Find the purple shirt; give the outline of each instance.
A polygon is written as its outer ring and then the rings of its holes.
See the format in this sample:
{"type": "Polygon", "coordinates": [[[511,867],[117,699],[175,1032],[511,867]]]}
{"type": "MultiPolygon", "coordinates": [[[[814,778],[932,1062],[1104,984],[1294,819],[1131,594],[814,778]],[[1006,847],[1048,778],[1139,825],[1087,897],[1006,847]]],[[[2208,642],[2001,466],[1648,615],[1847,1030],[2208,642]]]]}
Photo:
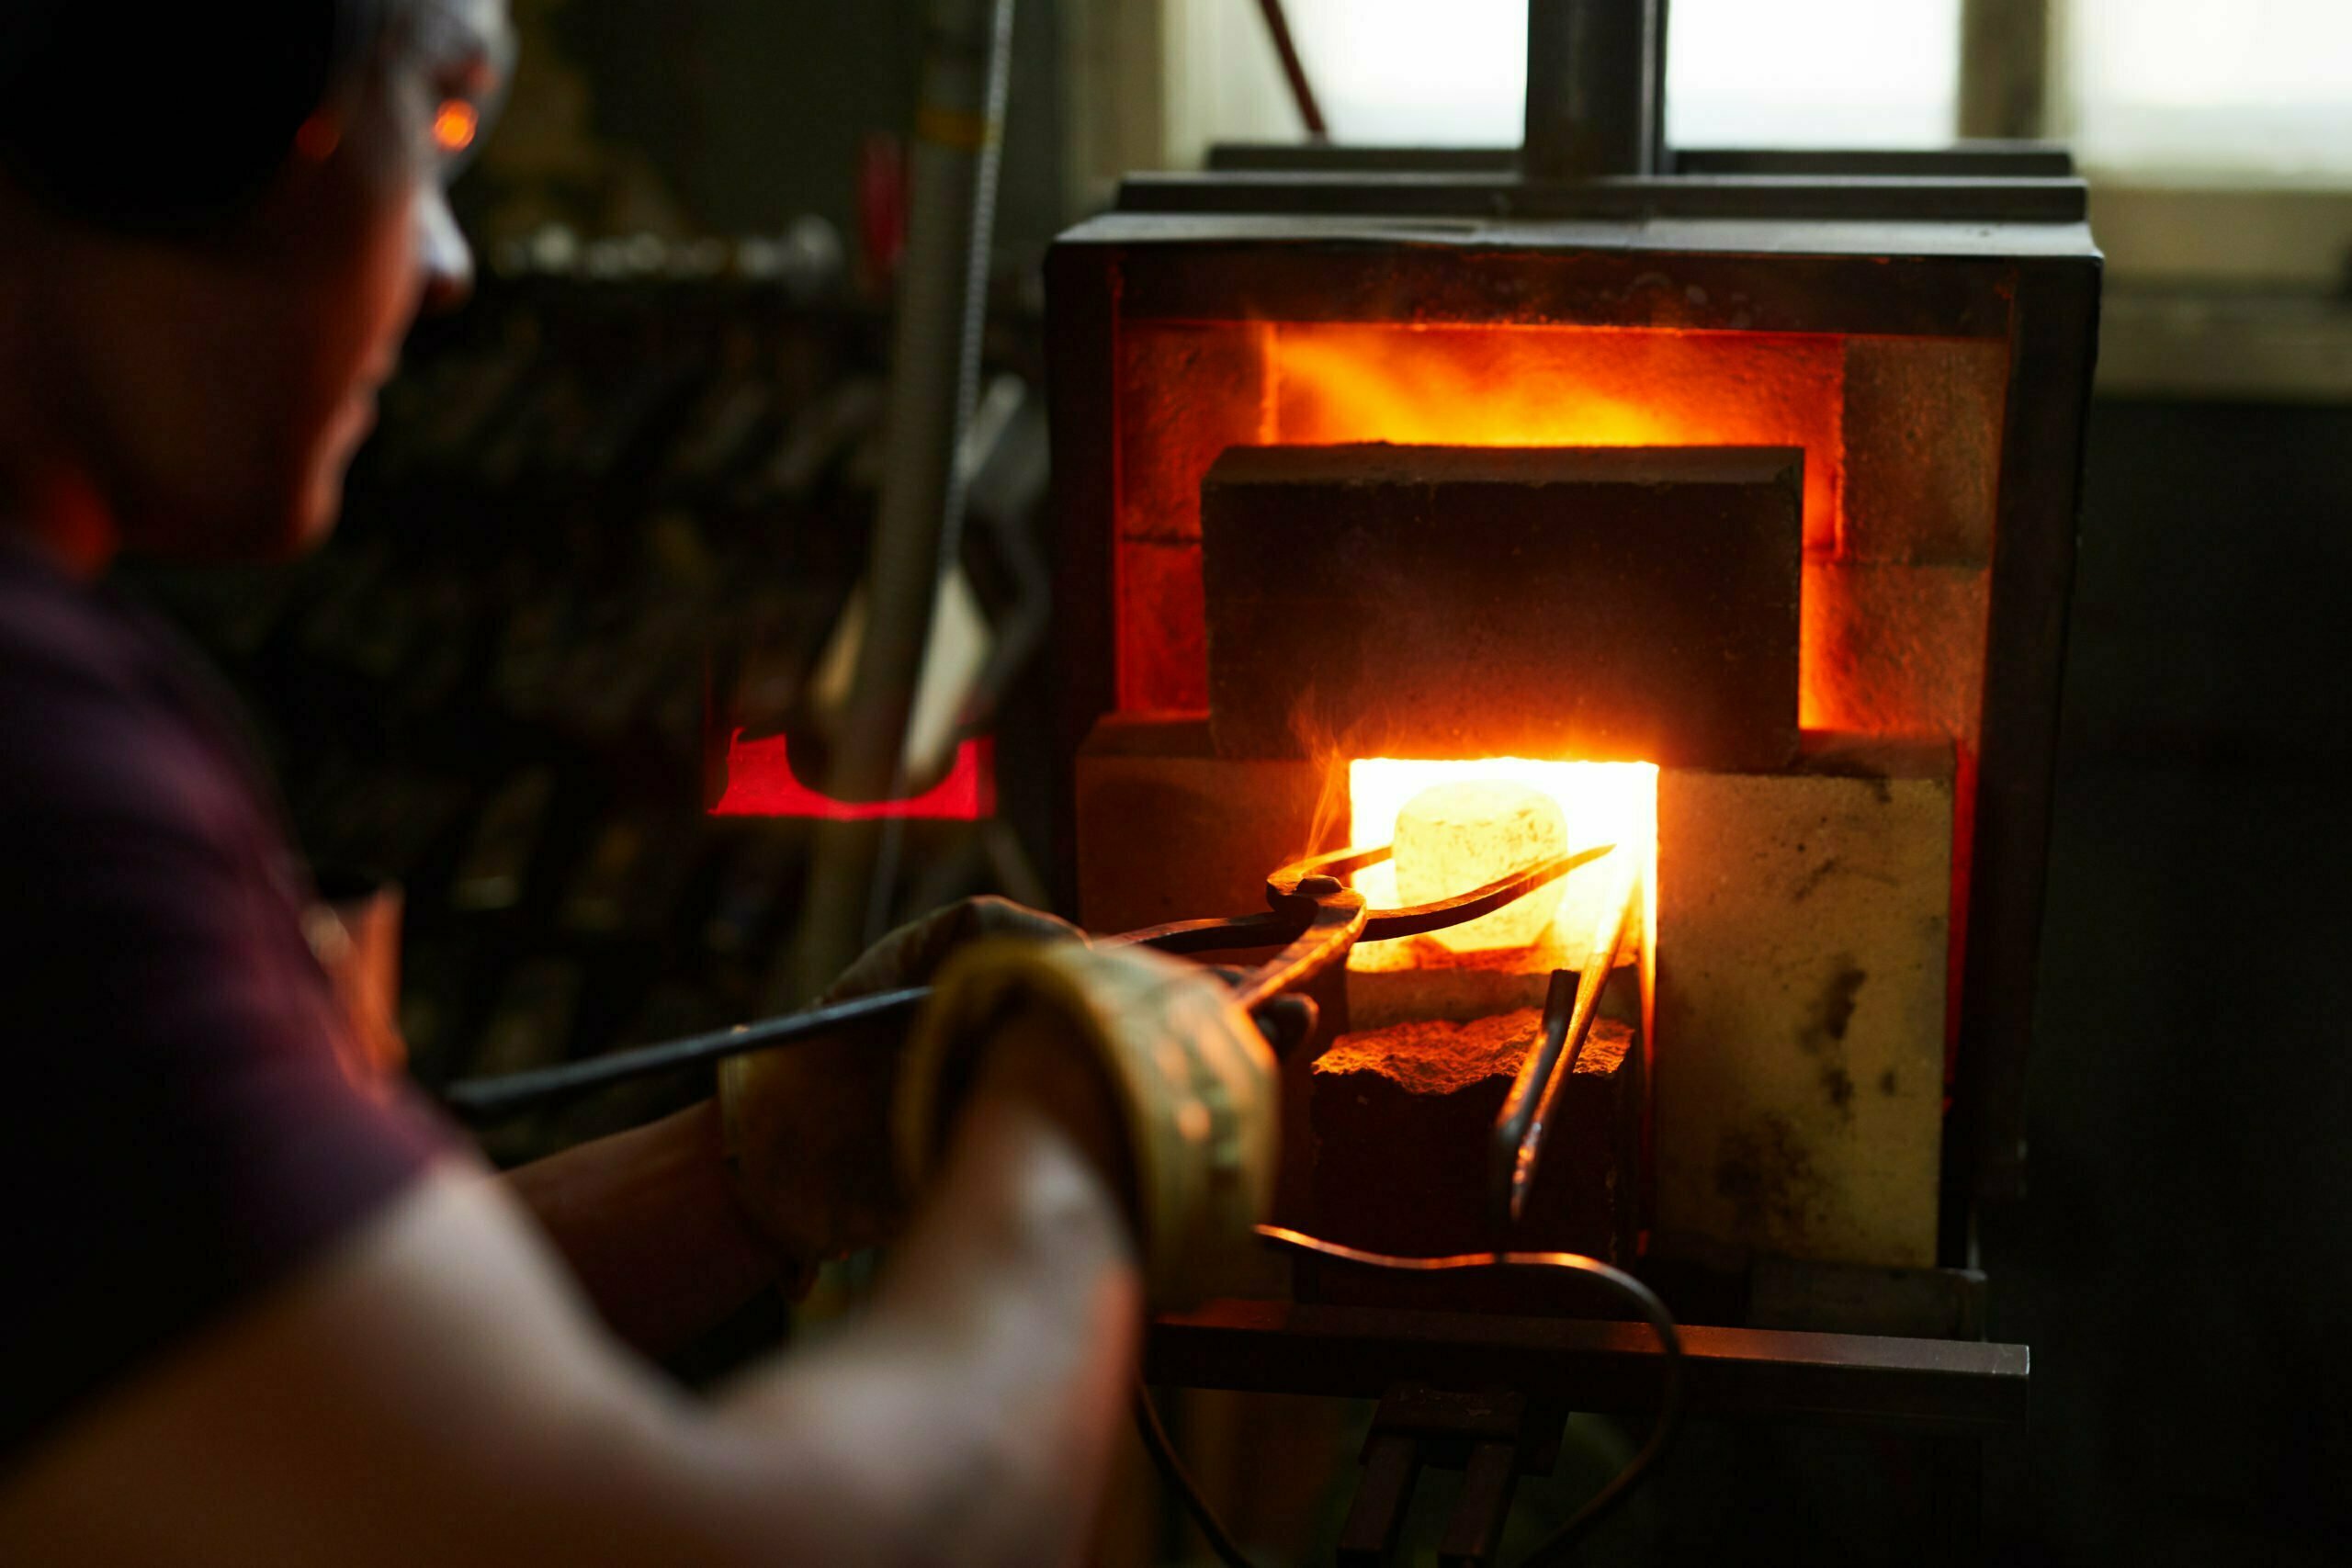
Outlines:
{"type": "Polygon", "coordinates": [[[80,1404],[266,1288],[388,1201],[447,1143],[438,1121],[416,1104],[360,1084],[343,1066],[341,1011],[300,929],[310,892],[276,819],[266,784],[199,670],[169,635],[103,590],[74,582],[13,544],[0,543],[0,1468],[80,1404]]]}

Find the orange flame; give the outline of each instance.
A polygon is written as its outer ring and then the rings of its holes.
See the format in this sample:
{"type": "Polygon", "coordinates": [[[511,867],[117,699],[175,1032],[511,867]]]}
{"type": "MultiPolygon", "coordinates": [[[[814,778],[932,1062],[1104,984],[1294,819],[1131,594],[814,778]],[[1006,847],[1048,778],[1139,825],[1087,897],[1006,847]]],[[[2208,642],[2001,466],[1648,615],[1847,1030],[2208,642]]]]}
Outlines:
{"type": "Polygon", "coordinates": [[[1815,336],[1531,326],[1285,323],[1272,329],[1270,360],[1275,439],[1282,444],[1320,445],[1371,441],[1456,446],[1589,446],[1735,445],[1797,446],[1806,455],[1806,538],[1809,548],[1833,548],[1842,465],[1843,341],[1815,336]]]}
{"type": "Polygon", "coordinates": [[[1838,552],[1843,485],[1845,341],[1838,336],[1493,323],[1226,321],[1125,322],[1119,340],[1118,558],[1118,705],[1126,712],[1205,712],[1206,655],[1198,507],[1202,477],[1222,451],[1237,444],[1318,445],[1363,442],[1482,446],[1756,445],[1801,447],[1805,455],[1804,535],[1807,555],[1826,559],[1838,552]]]}

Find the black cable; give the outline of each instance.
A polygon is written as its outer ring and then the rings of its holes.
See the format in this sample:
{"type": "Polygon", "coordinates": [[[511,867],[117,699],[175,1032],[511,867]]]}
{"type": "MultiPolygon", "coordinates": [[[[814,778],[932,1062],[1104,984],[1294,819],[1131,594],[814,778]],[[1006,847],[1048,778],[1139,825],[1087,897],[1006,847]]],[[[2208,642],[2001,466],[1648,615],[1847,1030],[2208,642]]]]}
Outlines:
{"type": "Polygon", "coordinates": [[[1138,1430],[1149,1458],[1225,1568],[1255,1568],[1216,1515],[1196,1482],[1177,1454],[1148,1390],[1139,1381],[1135,1391],[1134,1406],[1138,1430]]]}
{"type": "MultiPolygon", "coordinates": [[[[1258,1235],[1274,1244],[1330,1259],[1394,1271],[1431,1272],[1488,1268],[1556,1269],[1583,1274],[1612,1289],[1635,1307],[1657,1338],[1666,1369],[1667,1387],[1649,1438],[1629,1462],[1573,1517],[1544,1540],[1522,1562],[1521,1568],[1543,1568],[1558,1562],[1631,1494],[1658,1463],[1679,1429],[1685,1395],[1685,1369],[1681,1344],[1671,1315],[1658,1296],[1634,1276],[1594,1258],[1566,1252],[1480,1253],[1435,1258],[1409,1258],[1365,1251],[1272,1225],[1260,1225],[1258,1235]]],[[[1226,1568],[1251,1568],[1174,1451],[1147,1390],[1138,1384],[1136,1404],[1138,1428],[1152,1461],[1226,1568]]]]}

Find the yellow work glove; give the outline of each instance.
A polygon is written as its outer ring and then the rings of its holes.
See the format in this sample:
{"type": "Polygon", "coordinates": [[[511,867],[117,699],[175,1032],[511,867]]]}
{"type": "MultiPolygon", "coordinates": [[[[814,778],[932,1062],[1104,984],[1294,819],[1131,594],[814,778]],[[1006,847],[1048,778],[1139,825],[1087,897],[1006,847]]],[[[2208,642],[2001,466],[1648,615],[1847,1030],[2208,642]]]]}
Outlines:
{"type": "Polygon", "coordinates": [[[1122,1114],[1148,1294],[1156,1306],[1180,1306],[1235,1286],[1255,1257],[1254,1225],[1265,1217],[1272,1199],[1278,1154],[1277,1067],[1272,1050],[1225,986],[1202,968],[1142,949],[989,941],[956,954],[936,976],[933,998],[916,1026],[899,1079],[893,1120],[905,1185],[914,1190],[933,1169],[982,1055],[998,1039],[1046,1037],[1072,1047],[1075,1071],[1091,1059],[1108,1083],[1122,1114]]]}
{"type": "MultiPolygon", "coordinates": [[[[818,1265],[879,1244],[893,1234],[905,1205],[891,1153],[888,1118],[902,1053],[882,1041],[853,1035],[733,1057],[719,1065],[718,1086],[726,1149],[735,1172],[737,1196],[752,1222],[793,1263],[795,1293],[806,1290],[818,1265]]],[[[1081,942],[1082,932],[1054,917],[990,897],[953,905],[888,935],[843,974],[820,1000],[829,1004],[927,984],[944,961],[960,946],[981,940],[1081,942]]]]}

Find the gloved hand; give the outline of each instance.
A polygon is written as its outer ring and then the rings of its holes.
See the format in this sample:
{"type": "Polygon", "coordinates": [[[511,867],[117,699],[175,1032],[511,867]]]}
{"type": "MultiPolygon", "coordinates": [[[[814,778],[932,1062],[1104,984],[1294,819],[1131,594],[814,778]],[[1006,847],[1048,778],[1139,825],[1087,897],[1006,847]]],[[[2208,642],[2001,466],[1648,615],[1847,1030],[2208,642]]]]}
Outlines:
{"type": "MultiPolygon", "coordinates": [[[[819,1264],[877,1244],[888,1236],[905,1205],[889,1142],[889,1109],[902,1054],[871,1038],[848,1037],[732,1057],[720,1065],[718,1081],[726,1149],[735,1169],[737,1195],[755,1224],[797,1268],[788,1288],[804,1291],[819,1264]]],[[[826,1004],[928,984],[943,962],[960,946],[984,938],[1023,943],[1083,942],[1082,933],[1064,921],[1001,898],[984,897],[956,904],[890,933],[849,968],[820,999],[826,1004]]]]}
{"type": "Polygon", "coordinates": [[[1100,1071],[1122,1115],[1148,1295],[1157,1306],[1180,1306],[1222,1290],[1244,1276],[1255,1254],[1254,1226],[1271,1208],[1278,1154],[1277,1065],[1270,1047],[1222,983],[1197,966],[1140,948],[989,942],[957,953],[942,971],[910,1041],[897,1089],[895,1132],[907,1188],[917,1189],[944,1147],[955,1113],[990,1048],[1018,1043],[1067,1049],[1069,1071],[1100,1071]]]}

